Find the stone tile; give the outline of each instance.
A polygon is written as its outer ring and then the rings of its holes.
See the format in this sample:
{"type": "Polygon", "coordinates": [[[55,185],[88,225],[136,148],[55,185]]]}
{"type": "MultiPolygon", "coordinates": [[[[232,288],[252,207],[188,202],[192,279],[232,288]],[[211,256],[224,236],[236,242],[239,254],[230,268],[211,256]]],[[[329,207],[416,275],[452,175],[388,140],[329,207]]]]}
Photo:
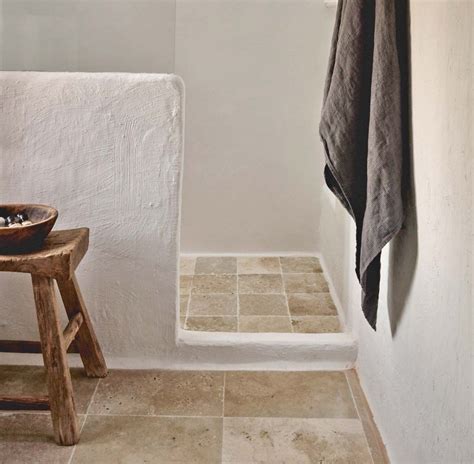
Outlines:
{"type": "Polygon", "coordinates": [[[191,257],[181,256],[180,261],[180,275],[193,275],[194,273],[196,261],[196,257],[191,257]]]}
{"type": "Polygon", "coordinates": [[[186,315],[189,299],[189,295],[180,295],[180,315],[181,317],[185,317],[186,315]]]}
{"type": "Polygon", "coordinates": [[[88,416],[82,433],[81,442],[77,445],[72,464],[88,464],[92,463],[109,464],[125,463],[130,464],[140,464],[145,463],[162,464],[177,463],[216,464],[221,462],[222,424],[222,418],[149,417],[101,416],[88,416]]]}
{"type": "Polygon", "coordinates": [[[328,315],[337,315],[337,311],[335,306],[329,293],[296,293],[288,295],[288,303],[290,312],[292,316],[328,315]]]}
{"type": "Polygon", "coordinates": [[[239,331],[242,332],[267,333],[271,332],[276,333],[288,333],[292,332],[292,327],[288,316],[241,316],[239,320],[239,331]]]}
{"type": "Polygon", "coordinates": [[[289,315],[288,310],[287,301],[285,295],[275,294],[239,294],[239,300],[240,316],[266,316],[271,315],[278,316],[289,315]]]}
{"type": "Polygon", "coordinates": [[[182,275],[181,277],[180,275],[180,294],[181,296],[185,296],[190,295],[193,282],[193,276],[182,275]]]}
{"type": "Polygon", "coordinates": [[[110,372],[108,376],[101,380],[92,404],[89,410],[90,414],[141,415],[209,416],[220,416],[222,412],[223,373],[183,371],[134,371],[116,370],[110,372]]]}
{"type": "Polygon", "coordinates": [[[185,328],[185,324],[186,318],[184,317],[180,317],[180,326],[183,330],[185,328]]]}
{"type": "Polygon", "coordinates": [[[285,286],[286,293],[307,293],[330,292],[327,284],[322,273],[304,274],[305,273],[300,274],[297,273],[293,274],[283,274],[283,278],[285,286]]]}
{"type": "Polygon", "coordinates": [[[258,293],[283,293],[282,276],[275,274],[257,274],[251,275],[239,275],[239,293],[249,294],[258,293]]]}
{"type": "Polygon", "coordinates": [[[205,294],[201,295],[197,294],[192,294],[189,309],[189,316],[200,316],[204,315],[209,316],[237,316],[237,294],[205,294]]]}
{"type": "Polygon", "coordinates": [[[277,274],[281,273],[281,269],[280,262],[278,257],[240,257],[237,259],[238,271],[239,274],[277,274]]]}
{"type": "Polygon", "coordinates": [[[368,464],[372,462],[360,421],[353,419],[299,419],[277,418],[224,418],[223,452],[222,463],[231,464],[273,463],[286,464],[294,463],[301,464],[335,463],[342,464],[368,464]]]}
{"type": "Polygon", "coordinates": [[[296,333],[336,333],[341,332],[341,329],[338,317],[336,316],[301,316],[297,317],[292,317],[292,321],[293,331],[296,333]]]}
{"type": "Polygon", "coordinates": [[[193,294],[226,293],[237,293],[237,275],[195,275],[193,282],[193,294]]]}
{"type": "MultiPolygon", "coordinates": [[[[68,462],[73,451],[73,447],[65,446],[58,446],[54,441],[51,417],[49,412],[45,414],[21,413],[5,413],[0,415],[0,463],[5,464],[24,464],[28,463],[41,464],[64,464],[68,462]]],[[[85,416],[79,416],[79,426],[82,425],[85,416]]]]}
{"type": "MultiPolygon", "coordinates": [[[[0,391],[2,395],[29,396],[41,396],[48,395],[44,368],[40,366],[0,366],[0,391]]],[[[85,413],[95,389],[98,379],[95,379],[86,377],[84,370],[79,368],[72,368],[71,373],[77,413],[80,414],[85,413]]],[[[49,415],[49,411],[44,413],[49,415]]]]}
{"type": "Polygon", "coordinates": [[[198,257],[196,261],[195,274],[237,274],[237,258],[233,257],[198,257]]]}
{"type": "Polygon", "coordinates": [[[317,418],[356,418],[357,414],[345,376],[343,372],[228,372],[226,376],[225,401],[225,416],[242,417],[294,417],[317,418]]]}
{"type": "Polygon", "coordinates": [[[323,272],[321,267],[318,259],[314,257],[281,257],[280,259],[282,271],[284,273],[310,273],[323,272]]]}
{"type": "Polygon", "coordinates": [[[193,316],[187,318],[186,325],[186,330],[197,331],[220,332],[236,332],[238,328],[238,318],[229,316],[193,316]]]}

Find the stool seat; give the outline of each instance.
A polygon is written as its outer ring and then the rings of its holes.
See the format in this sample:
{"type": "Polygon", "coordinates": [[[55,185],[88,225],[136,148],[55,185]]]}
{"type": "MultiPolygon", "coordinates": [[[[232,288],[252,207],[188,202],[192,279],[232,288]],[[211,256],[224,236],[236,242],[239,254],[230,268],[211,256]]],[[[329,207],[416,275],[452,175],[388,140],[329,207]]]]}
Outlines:
{"type": "Polygon", "coordinates": [[[40,341],[0,340],[0,352],[41,352],[44,360],[49,393],[48,397],[16,397],[0,396],[0,409],[50,409],[56,443],[63,445],[74,445],[79,441],[80,431],[75,406],[72,384],[67,359],[67,351],[74,343],[81,357],[86,373],[89,377],[106,377],[107,367],[75,275],[75,270],[87,251],[89,239],[89,228],[50,232],[41,249],[23,254],[0,255],[0,271],[27,273],[31,274],[40,337],[40,341]],[[55,289],[56,281],[69,321],[64,330],[62,329],[55,289]]]}
{"type": "Polygon", "coordinates": [[[87,251],[89,242],[89,228],[79,228],[79,229],[55,231],[50,233],[46,239],[41,249],[23,254],[16,254],[0,255],[0,271],[13,272],[20,272],[27,273],[65,280],[70,279],[74,274],[75,270],[87,251]]]}

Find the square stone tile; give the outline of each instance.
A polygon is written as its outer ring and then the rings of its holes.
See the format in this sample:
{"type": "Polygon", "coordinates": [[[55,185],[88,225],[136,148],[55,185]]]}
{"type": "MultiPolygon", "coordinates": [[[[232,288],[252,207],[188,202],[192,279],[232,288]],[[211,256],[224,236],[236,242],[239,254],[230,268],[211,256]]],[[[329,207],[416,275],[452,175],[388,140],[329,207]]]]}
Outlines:
{"type": "Polygon", "coordinates": [[[281,269],[280,262],[278,257],[240,257],[237,259],[238,271],[239,274],[281,274],[281,269]]]}
{"type": "Polygon", "coordinates": [[[294,274],[283,274],[283,278],[285,286],[286,293],[307,293],[330,292],[327,284],[322,273],[300,274],[296,273],[294,274]]]}
{"type": "Polygon", "coordinates": [[[193,282],[193,294],[226,293],[237,293],[237,275],[195,275],[193,282]]]}
{"type": "Polygon", "coordinates": [[[321,267],[318,259],[314,257],[281,257],[280,260],[283,273],[310,273],[323,272],[321,267]]]}
{"type": "Polygon", "coordinates": [[[196,261],[195,274],[237,274],[237,257],[198,257],[196,261]]]}
{"type": "Polygon", "coordinates": [[[216,372],[170,371],[115,370],[110,372],[108,376],[101,381],[88,413],[95,414],[134,415],[218,416],[222,415],[223,381],[223,373],[216,372]]]}
{"type": "Polygon", "coordinates": [[[238,281],[239,293],[247,294],[260,293],[283,293],[282,276],[277,274],[247,274],[245,275],[239,275],[238,281]]]}
{"type": "Polygon", "coordinates": [[[190,295],[193,282],[193,276],[184,275],[180,275],[180,294],[181,296],[185,296],[190,295]]]}
{"type": "Polygon", "coordinates": [[[186,330],[196,331],[219,332],[236,332],[238,328],[238,318],[230,316],[192,316],[187,318],[185,326],[186,330]]]}
{"type": "MultiPolygon", "coordinates": [[[[67,464],[73,451],[73,446],[59,446],[55,443],[50,412],[46,414],[20,413],[14,412],[0,414],[0,463],[5,464],[25,464],[29,463],[40,464],[67,464]]],[[[83,424],[85,416],[79,416],[79,427],[83,424]]]]}
{"type": "Polygon", "coordinates": [[[349,387],[343,372],[228,372],[226,376],[225,397],[225,416],[240,417],[291,417],[314,418],[356,418],[357,414],[349,387]]]}
{"type": "Polygon", "coordinates": [[[278,316],[289,315],[287,301],[285,295],[275,294],[239,294],[240,316],[267,316],[271,315],[278,316]]]}
{"type": "MultiPolygon", "coordinates": [[[[46,382],[45,369],[40,366],[0,366],[0,394],[13,396],[47,396],[48,392],[46,382]]],[[[71,374],[77,413],[81,414],[85,413],[95,389],[98,379],[88,378],[82,368],[72,368],[71,374]]],[[[49,411],[44,412],[49,415],[49,411]]]]}
{"type": "Polygon", "coordinates": [[[224,418],[223,457],[222,462],[228,464],[278,463],[293,464],[317,464],[321,463],[358,464],[371,464],[372,462],[360,421],[353,419],[299,419],[277,418],[224,418]]]}
{"type": "Polygon", "coordinates": [[[72,464],[116,464],[120,463],[133,464],[151,463],[156,464],[186,463],[205,464],[216,464],[221,462],[222,424],[222,418],[149,417],[103,416],[88,416],[82,434],[80,443],[77,445],[72,464]]]}
{"type": "Polygon", "coordinates": [[[192,294],[189,309],[189,316],[203,316],[201,315],[210,316],[237,316],[237,294],[192,294]]]}
{"type": "Polygon", "coordinates": [[[180,317],[185,317],[186,315],[189,299],[189,295],[180,295],[180,317]]]}
{"type": "Polygon", "coordinates": [[[293,331],[296,333],[336,333],[341,332],[341,329],[338,317],[336,316],[301,316],[297,317],[292,317],[292,321],[293,331]]]}
{"type": "Polygon", "coordinates": [[[330,294],[328,293],[303,293],[299,294],[288,294],[288,303],[290,312],[292,316],[328,315],[337,315],[337,311],[330,294]]]}
{"type": "Polygon", "coordinates": [[[276,333],[288,333],[292,332],[292,327],[288,316],[241,316],[239,322],[239,331],[242,332],[267,333],[271,332],[276,333]]]}
{"type": "Polygon", "coordinates": [[[180,259],[180,275],[193,275],[194,273],[196,261],[196,257],[191,257],[181,256],[180,259]]]}

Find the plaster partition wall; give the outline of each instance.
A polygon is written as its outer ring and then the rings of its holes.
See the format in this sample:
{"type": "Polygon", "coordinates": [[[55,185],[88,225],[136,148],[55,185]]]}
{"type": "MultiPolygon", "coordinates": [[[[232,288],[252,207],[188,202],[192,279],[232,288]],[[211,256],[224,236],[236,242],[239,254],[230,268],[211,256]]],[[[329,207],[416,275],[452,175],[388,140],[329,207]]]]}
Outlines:
{"type": "MultiPolygon", "coordinates": [[[[0,93],[2,104],[0,115],[0,197],[2,202],[38,202],[56,206],[59,211],[58,229],[87,226],[91,229],[90,249],[78,271],[78,278],[110,367],[147,367],[227,369],[231,368],[258,369],[263,365],[278,369],[326,369],[352,367],[356,354],[356,343],[349,334],[298,334],[298,341],[290,334],[262,334],[256,339],[253,334],[216,334],[210,339],[206,333],[183,332],[178,323],[178,268],[184,108],[184,88],[180,78],[173,75],[2,72],[0,76],[0,93]]],[[[36,322],[29,275],[0,273],[0,339],[37,339],[36,322]]],[[[0,363],[42,362],[38,356],[10,355],[2,354],[0,363]]]]}
{"type": "Polygon", "coordinates": [[[359,352],[356,367],[392,463],[473,463],[472,408],[472,364],[473,258],[472,223],[473,97],[473,1],[431,1],[411,0],[412,130],[412,190],[405,228],[382,256],[382,275],[377,332],[373,332],[363,318],[360,308],[360,290],[354,275],[354,226],[340,205],[332,204],[324,196],[321,222],[328,226],[321,229],[321,241],[326,271],[331,279],[349,324],[359,339],[359,352]]]}
{"type": "Polygon", "coordinates": [[[318,252],[320,192],[323,184],[322,169],[324,157],[317,130],[335,11],[326,8],[322,0],[238,0],[176,0],[176,54],[175,71],[185,80],[187,91],[186,150],[183,190],[182,250],[186,253],[245,253],[318,252]]]}

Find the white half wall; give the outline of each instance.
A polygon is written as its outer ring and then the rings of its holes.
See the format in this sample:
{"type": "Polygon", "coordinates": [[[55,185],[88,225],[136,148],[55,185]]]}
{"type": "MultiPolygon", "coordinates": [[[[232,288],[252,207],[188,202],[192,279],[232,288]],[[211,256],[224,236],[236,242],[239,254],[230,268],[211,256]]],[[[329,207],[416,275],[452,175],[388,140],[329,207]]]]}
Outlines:
{"type": "MultiPolygon", "coordinates": [[[[91,231],[90,249],[78,270],[78,280],[110,367],[244,369],[339,369],[353,366],[357,351],[356,341],[348,334],[215,334],[185,332],[178,327],[178,275],[180,192],[181,183],[184,109],[184,89],[180,78],[173,75],[2,72],[0,76],[0,95],[2,103],[0,114],[0,197],[2,202],[37,202],[53,205],[59,209],[58,229],[88,226],[91,231]]],[[[26,275],[0,273],[0,339],[38,340],[30,277],[26,275]]],[[[34,360],[20,355],[1,354],[0,363],[42,362],[37,355],[34,360]]]]}
{"type": "Polygon", "coordinates": [[[360,307],[360,290],[354,273],[355,229],[347,213],[325,193],[322,200],[321,243],[325,264],[345,313],[345,320],[359,339],[358,372],[392,462],[401,464],[464,463],[473,462],[472,409],[473,368],[472,351],[474,336],[472,322],[473,302],[472,167],[474,151],[473,134],[473,2],[460,0],[411,0],[413,147],[413,174],[414,196],[404,229],[382,256],[382,281],[377,332],[373,332],[363,318],[360,307]]]}

